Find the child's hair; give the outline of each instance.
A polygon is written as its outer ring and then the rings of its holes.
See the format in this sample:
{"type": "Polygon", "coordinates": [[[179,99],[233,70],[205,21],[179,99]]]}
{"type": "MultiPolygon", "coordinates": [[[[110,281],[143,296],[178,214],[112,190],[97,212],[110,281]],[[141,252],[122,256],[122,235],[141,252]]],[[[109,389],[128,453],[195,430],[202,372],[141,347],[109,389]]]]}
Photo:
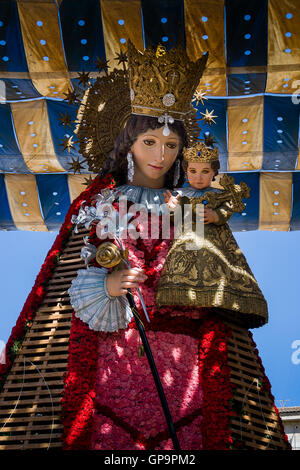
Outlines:
{"type": "MultiPolygon", "coordinates": [[[[215,174],[212,180],[213,181],[215,181],[215,176],[219,175],[218,174],[218,170],[220,169],[220,164],[219,160],[215,160],[211,162],[210,163],[211,167],[215,172],[215,174]]],[[[183,159],[182,163],[182,167],[185,172],[187,171],[188,165],[189,162],[187,160],[183,159]]]]}

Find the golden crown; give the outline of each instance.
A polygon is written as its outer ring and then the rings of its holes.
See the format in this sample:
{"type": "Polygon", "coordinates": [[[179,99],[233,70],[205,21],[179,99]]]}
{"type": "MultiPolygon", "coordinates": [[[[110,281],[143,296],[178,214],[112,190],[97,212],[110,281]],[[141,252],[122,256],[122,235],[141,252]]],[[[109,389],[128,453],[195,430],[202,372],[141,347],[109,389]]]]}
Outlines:
{"type": "Polygon", "coordinates": [[[167,51],[163,46],[159,46],[156,50],[152,48],[148,48],[142,53],[136,49],[132,42],[129,39],[127,52],[131,105],[133,114],[146,115],[161,118],[161,122],[170,123],[174,122],[174,119],[184,120],[191,111],[191,103],[194,93],[198,86],[208,58],[208,52],[195,62],[191,61],[182,47],[178,46],[167,51]]]}
{"type": "Polygon", "coordinates": [[[219,155],[218,148],[212,148],[208,147],[202,142],[198,142],[192,147],[183,149],[183,155],[185,160],[189,162],[205,162],[210,163],[210,162],[218,160],[219,155]]]}

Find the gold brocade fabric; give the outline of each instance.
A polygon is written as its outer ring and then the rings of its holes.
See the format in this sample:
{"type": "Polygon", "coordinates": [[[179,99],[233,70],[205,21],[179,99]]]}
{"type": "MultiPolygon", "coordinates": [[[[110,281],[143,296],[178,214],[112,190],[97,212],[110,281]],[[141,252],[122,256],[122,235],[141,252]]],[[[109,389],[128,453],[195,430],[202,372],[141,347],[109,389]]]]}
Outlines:
{"type": "Polygon", "coordinates": [[[218,224],[211,223],[204,225],[203,236],[199,239],[194,232],[185,233],[182,237],[175,239],[169,252],[158,284],[156,299],[157,305],[183,305],[205,307],[214,307],[224,309],[227,316],[241,319],[247,328],[259,327],[268,321],[268,309],[266,301],[248,264],[233,235],[227,222],[233,212],[230,208],[230,204],[225,202],[215,210],[219,216],[218,224]],[[189,249],[192,242],[197,243],[197,249],[189,249]]]}

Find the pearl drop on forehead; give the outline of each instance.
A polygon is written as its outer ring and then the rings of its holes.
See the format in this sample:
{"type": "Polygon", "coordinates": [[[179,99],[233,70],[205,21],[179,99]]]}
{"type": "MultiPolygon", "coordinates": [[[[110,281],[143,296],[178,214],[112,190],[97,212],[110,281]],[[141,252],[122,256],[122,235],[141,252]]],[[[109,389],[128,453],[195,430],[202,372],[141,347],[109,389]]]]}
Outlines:
{"type": "Polygon", "coordinates": [[[164,136],[168,136],[170,135],[170,131],[169,126],[168,128],[166,124],[163,130],[163,134],[164,136]]]}

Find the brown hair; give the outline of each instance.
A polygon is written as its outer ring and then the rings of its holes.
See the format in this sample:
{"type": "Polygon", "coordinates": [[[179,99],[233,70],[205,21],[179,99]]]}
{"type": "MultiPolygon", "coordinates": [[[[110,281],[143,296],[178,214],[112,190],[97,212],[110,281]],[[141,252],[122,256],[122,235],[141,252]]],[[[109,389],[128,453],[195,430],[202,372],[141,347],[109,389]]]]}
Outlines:
{"type": "MultiPolygon", "coordinates": [[[[213,181],[215,181],[215,176],[219,175],[218,174],[218,170],[220,169],[220,164],[219,160],[213,160],[215,161],[210,162],[211,167],[215,172],[215,174],[212,180],[213,181]]],[[[183,160],[182,163],[182,167],[185,173],[188,167],[188,163],[189,163],[187,160],[183,160]]]]}
{"type": "MultiPolygon", "coordinates": [[[[126,125],[119,135],[115,142],[114,148],[107,158],[101,170],[100,175],[102,177],[109,173],[114,177],[117,185],[127,184],[127,154],[139,135],[146,132],[149,128],[153,130],[162,127],[157,118],[146,116],[130,115],[126,125]]],[[[177,157],[182,164],[183,159],[182,148],[187,145],[187,137],[183,122],[175,120],[173,124],[169,124],[170,130],[178,135],[180,139],[180,148],[177,157]]],[[[173,188],[174,173],[176,165],[174,161],[174,163],[165,176],[165,187],[169,189],[173,188]]],[[[177,186],[182,186],[184,182],[184,173],[182,170],[182,166],[180,164],[180,175],[177,186]]]]}

